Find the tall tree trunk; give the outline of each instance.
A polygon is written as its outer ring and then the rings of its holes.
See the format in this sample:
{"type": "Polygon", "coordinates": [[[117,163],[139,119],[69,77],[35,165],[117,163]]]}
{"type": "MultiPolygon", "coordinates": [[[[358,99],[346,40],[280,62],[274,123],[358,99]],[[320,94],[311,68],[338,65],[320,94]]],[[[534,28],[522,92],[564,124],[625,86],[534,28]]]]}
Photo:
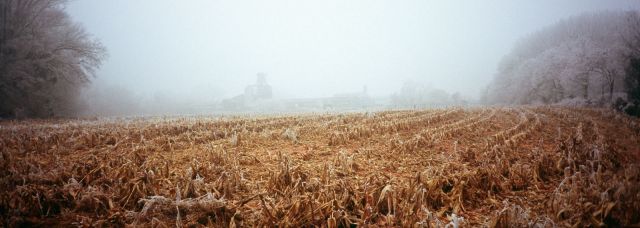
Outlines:
{"type": "Polygon", "coordinates": [[[587,76],[582,83],[583,91],[583,97],[584,99],[588,99],[589,91],[589,80],[588,76],[587,76]]]}
{"type": "Polygon", "coordinates": [[[613,76],[609,82],[609,100],[613,100],[613,95],[615,83],[615,77],[614,79],[613,76]]]}

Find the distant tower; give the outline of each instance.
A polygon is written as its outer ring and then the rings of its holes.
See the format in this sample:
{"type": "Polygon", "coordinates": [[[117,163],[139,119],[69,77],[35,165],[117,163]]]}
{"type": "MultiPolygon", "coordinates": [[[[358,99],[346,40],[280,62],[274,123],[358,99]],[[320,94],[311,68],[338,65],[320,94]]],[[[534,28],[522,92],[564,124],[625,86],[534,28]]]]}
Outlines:
{"type": "Polygon", "coordinates": [[[266,99],[271,99],[272,97],[272,90],[271,88],[266,81],[266,74],[261,72],[257,74],[257,79],[256,84],[248,86],[245,90],[245,94],[249,100],[266,99]]]}

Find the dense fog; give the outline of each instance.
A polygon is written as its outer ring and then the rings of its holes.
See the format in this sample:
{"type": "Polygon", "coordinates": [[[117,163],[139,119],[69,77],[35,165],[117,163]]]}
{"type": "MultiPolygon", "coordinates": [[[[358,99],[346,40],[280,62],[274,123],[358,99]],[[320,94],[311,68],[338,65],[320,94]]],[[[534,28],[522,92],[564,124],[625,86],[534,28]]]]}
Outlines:
{"type": "MultiPolygon", "coordinates": [[[[563,19],[594,12],[626,12],[640,9],[639,1],[480,1],[261,1],[185,1],[151,0],[139,1],[117,0],[111,1],[81,0],[68,2],[54,1],[91,40],[95,40],[106,52],[100,58],[99,66],[82,87],[81,95],[74,93],[73,98],[79,98],[74,105],[75,115],[90,116],[113,115],[150,115],[216,113],[253,111],[265,112],[342,110],[472,104],[479,103],[498,72],[500,62],[524,38],[563,19]]],[[[3,115],[24,108],[12,104],[3,115]]],[[[72,111],[52,115],[68,115],[72,111]]]]}

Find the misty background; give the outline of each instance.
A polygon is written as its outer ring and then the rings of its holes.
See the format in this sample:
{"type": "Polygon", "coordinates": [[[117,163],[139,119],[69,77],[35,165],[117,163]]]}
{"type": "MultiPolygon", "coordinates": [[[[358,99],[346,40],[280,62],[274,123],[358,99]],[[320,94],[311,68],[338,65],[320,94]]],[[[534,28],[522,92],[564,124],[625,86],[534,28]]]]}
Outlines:
{"type": "Polygon", "coordinates": [[[154,115],[264,112],[322,112],[367,111],[402,108],[429,108],[447,106],[488,105],[565,104],[613,108],[630,113],[640,113],[640,1],[542,1],[528,2],[502,1],[347,1],[191,1],[5,0],[0,2],[0,98],[0,118],[154,115]]]}
{"type": "Polygon", "coordinates": [[[255,82],[257,72],[265,72],[276,97],[289,98],[327,97],[337,93],[359,91],[366,85],[371,96],[388,96],[399,90],[405,81],[417,81],[453,93],[457,92],[470,99],[476,99],[495,73],[497,64],[518,39],[558,20],[588,11],[639,9],[639,1],[399,1],[210,1],[200,0],[185,2],[171,1],[83,0],[70,2],[67,9],[71,16],[102,42],[110,55],[98,72],[92,84],[96,87],[114,87],[141,99],[165,97],[178,101],[211,102],[242,93],[245,86],[255,82]]]}

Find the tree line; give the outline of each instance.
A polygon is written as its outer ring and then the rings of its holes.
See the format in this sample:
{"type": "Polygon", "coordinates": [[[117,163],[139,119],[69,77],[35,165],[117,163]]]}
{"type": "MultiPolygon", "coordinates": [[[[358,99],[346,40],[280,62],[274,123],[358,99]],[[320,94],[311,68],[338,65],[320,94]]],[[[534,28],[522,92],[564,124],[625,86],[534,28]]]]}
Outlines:
{"type": "Polygon", "coordinates": [[[78,24],[74,23],[64,9],[67,2],[63,0],[1,0],[0,6],[0,117],[47,117],[72,115],[78,111],[80,103],[78,99],[81,88],[90,82],[98,68],[106,56],[106,50],[99,41],[95,40],[78,24]]]}
{"type": "Polygon", "coordinates": [[[568,18],[527,36],[518,42],[509,54],[504,56],[498,67],[496,74],[483,95],[483,101],[490,104],[566,104],[600,106],[618,105],[622,109],[632,112],[640,99],[638,92],[638,75],[640,64],[640,17],[637,11],[608,11],[604,12],[588,13],[568,18]]]}

